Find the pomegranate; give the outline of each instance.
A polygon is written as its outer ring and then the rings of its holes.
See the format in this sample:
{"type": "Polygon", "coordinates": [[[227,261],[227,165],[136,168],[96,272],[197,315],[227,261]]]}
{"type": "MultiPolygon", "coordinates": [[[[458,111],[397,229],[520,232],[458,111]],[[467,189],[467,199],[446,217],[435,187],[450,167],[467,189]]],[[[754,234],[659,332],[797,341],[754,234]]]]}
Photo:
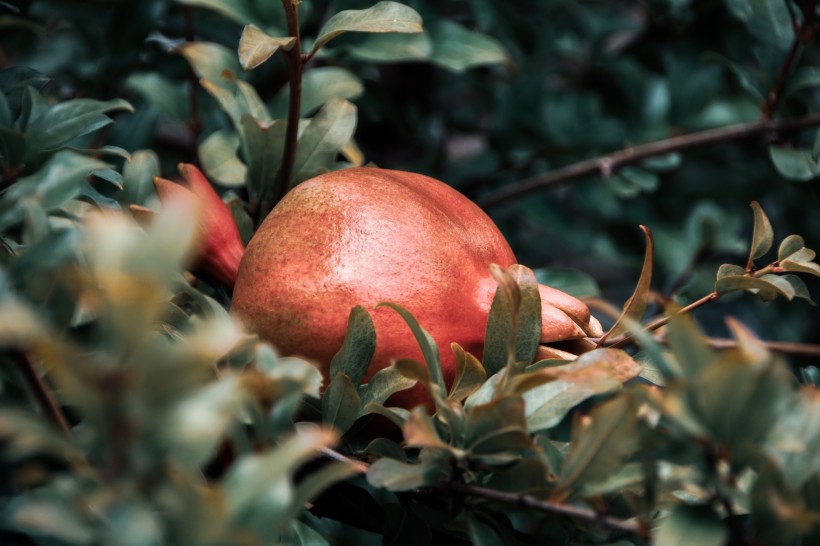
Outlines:
{"type": "MultiPolygon", "coordinates": [[[[237,226],[230,211],[201,171],[195,165],[180,163],[178,169],[186,185],[179,184],[159,177],[154,177],[153,182],[160,200],[166,202],[175,199],[191,199],[196,202],[198,215],[198,258],[193,269],[212,277],[227,287],[232,288],[237,275],[238,268],[244,249],[237,226]]],[[[135,214],[144,216],[147,210],[141,207],[131,206],[135,214]]]]}
{"type": "MultiPolygon", "coordinates": [[[[322,174],[295,187],[270,213],[250,242],[240,263],[233,295],[232,314],[284,354],[300,355],[316,361],[327,377],[330,361],[343,343],[350,309],[362,304],[373,317],[377,335],[376,352],[365,379],[397,358],[423,358],[407,325],[392,309],[375,306],[384,300],[396,303],[409,310],[439,344],[444,378],[450,384],[455,373],[455,358],[448,346],[454,341],[476,356],[482,355],[487,316],[497,286],[488,269],[492,262],[506,268],[517,260],[502,234],[487,215],[460,193],[440,181],[419,174],[374,168],[353,168],[322,174]]],[[[601,328],[582,301],[542,284],[542,343],[601,336],[601,328]]],[[[407,407],[425,400],[426,395],[418,388],[402,393],[390,402],[407,407]]]]}

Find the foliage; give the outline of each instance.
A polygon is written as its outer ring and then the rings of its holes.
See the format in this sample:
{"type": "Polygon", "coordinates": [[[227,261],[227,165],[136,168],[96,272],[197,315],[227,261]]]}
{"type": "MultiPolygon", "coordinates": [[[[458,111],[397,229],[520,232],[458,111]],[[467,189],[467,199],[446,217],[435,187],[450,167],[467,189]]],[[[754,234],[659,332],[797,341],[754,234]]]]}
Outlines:
{"type": "Polygon", "coordinates": [[[816,311],[818,223],[816,181],[820,151],[815,32],[819,2],[808,0],[598,2],[432,2],[205,0],[4,0],[0,5],[0,537],[7,544],[430,544],[810,544],[820,542],[820,409],[816,311]],[[399,360],[362,383],[377,341],[373,321],[365,308],[351,309],[347,339],[333,360],[328,384],[309,362],[277,352],[234,324],[227,287],[189,273],[196,251],[197,213],[183,203],[159,203],[151,180],[183,161],[196,162],[221,191],[245,241],[288,188],[319,173],[369,163],[433,174],[483,203],[508,236],[524,265],[491,270],[499,285],[488,320],[482,359],[456,345],[441,348],[406,310],[389,302],[423,350],[424,362],[399,360]],[[541,357],[539,281],[587,299],[611,330],[574,360],[541,357]],[[392,408],[389,397],[418,383],[430,393],[430,406],[392,408]],[[453,350],[459,367],[452,386],[442,380],[440,350],[453,350]],[[129,211],[136,205],[158,211],[148,226],[137,225],[129,211]]]}

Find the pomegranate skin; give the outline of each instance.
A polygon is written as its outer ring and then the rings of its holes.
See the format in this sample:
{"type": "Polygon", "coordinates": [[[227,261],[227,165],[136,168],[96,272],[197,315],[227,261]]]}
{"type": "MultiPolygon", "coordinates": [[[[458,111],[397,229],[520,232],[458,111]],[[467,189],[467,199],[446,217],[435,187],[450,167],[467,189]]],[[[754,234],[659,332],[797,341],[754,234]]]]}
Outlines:
{"type": "MultiPolygon", "coordinates": [[[[439,346],[444,379],[450,385],[455,372],[455,359],[449,344],[455,342],[477,357],[482,355],[487,315],[497,285],[488,272],[492,262],[506,268],[517,260],[501,232],[481,209],[451,187],[430,177],[412,173],[372,168],[352,168],[320,175],[295,187],[271,212],[249,243],[240,263],[233,294],[232,314],[284,354],[304,356],[316,362],[327,378],[329,363],[344,341],[350,309],[362,304],[372,315],[377,335],[376,353],[364,380],[397,358],[422,359],[422,354],[407,325],[394,310],[376,305],[387,300],[405,307],[431,335],[439,346]]],[[[545,338],[564,339],[583,337],[591,319],[585,304],[559,291],[543,287],[541,293],[552,299],[545,302],[545,338]]],[[[418,388],[401,394],[390,402],[407,408],[427,398],[418,388]]]]}

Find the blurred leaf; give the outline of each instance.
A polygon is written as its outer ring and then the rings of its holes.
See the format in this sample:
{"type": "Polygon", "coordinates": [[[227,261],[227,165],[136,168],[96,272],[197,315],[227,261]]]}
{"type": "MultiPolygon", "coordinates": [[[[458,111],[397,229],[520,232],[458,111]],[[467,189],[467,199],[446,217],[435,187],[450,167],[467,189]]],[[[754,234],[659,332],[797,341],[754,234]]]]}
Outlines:
{"type": "Polygon", "coordinates": [[[232,131],[224,130],[219,130],[208,136],[200,145],[199,152],[202,168],[209,179],[219,184],[230,187],[238,187],[244,185],[247,175],[247,167],[239,160],[237,153],[240,143],[239,136],[232,131]]]}
{"type": "MultiPolygon", "coordinates": [[[[302,86],[301,115],[305,116],[310,114],[332,99],[337,98],[352,100],[360,96],[364,90],[363,82],[353,73],[343,68],[331,66],[315,68],[306,72],[303,77],[302,86]]],[[[283,118],[287,116],[287,111],[290,94],[290,86],[284,86],[274,99],[272,109],[275,116],[283,118]]]]}
{"type": "Polygon", "coordinates": [[[675,507],[667,517],[663,519],[653,542],[658,546],[683,546],[691,544],[696,544],[706,546],[724,546],[728,537],[728,530],[712,509],[707,506],[696,506],[680,505],[675,507]]]}
{"type": "Polygon", "coordinates": [[[353,135],[357,123],[356,108],[352,103],[340,98],[333,98],[325,104],[311,120],[299,137],[297,150],[293,168],[296,180],[300,181],[309,178],[332,164],[342,147],[349,142],[353,135]]]}
{"type": "Polygon", "coordinates": [[[767,449],[778,463],[781,472],[792,487],[799,488],[814,475],[820,475],[820,459],[816,455],[820,450],[820,391],[809,387],[804,387],[790,406],[776,422],[766,442],[767,449]]]}
{"type": "Polygon", "coordinates": [[[439,459],[431,457],[422,459],[420,464],[409,464],[393,459],[386,458],[380,459],[371,465],[367,474],[367,480],[370,485],[387,489],[391,491],[409,491],[433,485],[437,482],[444,463],[439,459]]]}
{"type": "Polygon", "coordinates": [[[387,32],[418,33],[422,32],[421,18],[417,12],[409,7],[392,1],[382,1],[364,10],[345,10],[337,13],[326,22],[319,32],[312,49],[313,54],[334,38],[345,32],[387,32]]]}
{"type": "Polygon", "coordinates": [[[479,388],[481,384],[487,379],[487,373],[481,362],[456,343],[452,343],[451,348],[455,354],[456,362],[456,372],[454,380],[448,396],[449,399],[457,402],[461,402],[479,388]]]}
{"type": "Polygon", "coordinates": [[[539,268],[534,270],[537,280],[540,284],[544,284],[567,293],[577,298],[599,296],[601,292],[597,282],[591,275],[581,271],[570,269],[552,267],[550,268],[539,268]]]}
{"type": "Polygon", "coordinates": [[[441,395],[446,392],[446,388],[441,370],[440,355],[437,345],[431,335],[419,325],[415,318],[404,308],[396,304],[389,302],[381,302],[376,308],[384,306],[391,308],[398,313],[410,328],[421,350],[426,362],[430,378],[433,384],[437,386],[441,395]]]}
{"type": "Polygon", "coordinates": [[[295,43],[295,37],[272,37],[267,34],[254,25],[246,25],[240,39],[238,51],[240,63],[243,69],[248,70],[255,68],[267,60],[280,48],[284,51],[290,51],[295,43]]]}
{"type": "Polygon", "coordinates": [[[673,311],[667,329],[667,336],[670,348],[680,369],[688,379],[693,379],[710,366],[716,357],[715,353],[707,344],[704,334],[697,326],[691,315],[687,313],[682,314],[673,311]]]}
{"type": "MultiPolygon", "coordinates": [[[[803,280],[799,277],[795,275],[781,275],[781,278],[790,284],[794,292],[793,298],[798,298],[806,300],[812,306],[817,305],[811,298],[808,288],[803,280]]],[[[816,275],[820,276],[820,266],[818,266],[816,275]]]]}
{"type": "Polygon", "coordinates": [[[238,74],[242,71],[235,52],[220,44],[209,42],[185,42],[175,48],[175,51],[185,57],[198,78],[207,80],[220,87],[232,90],[232,86],[226,86],[226,82],[230,81],[228,76],[238,74]]]}
{"type": "Polygon", "coordinates": [[[779,173],[783,176],[790,179],[804,181],[811,180],[820,174],[820,167],[810,152],[806,150],[774,146],[770,146],[769,152],[772,162],[779,173]]]}
{"type": "Polygon", "coordinates": [[[437,22],[432,31],[433,43],[433,50],[430,60],[435,63],[456,72],[461,72],[477,66],[491,64],[510,64],[510,59],[502,43],[487,35],[471,31],[459,24],[449,20],[442,19],[437,22]]]}
{"type": "Polygon", "coordinates": [[[21,179],[0,197],[0,229],[4,229],[22,220],[22,211],[18,206],[21,201],[28,199],[36,199],[42,208],[49,211],[60,207],[80,193],[82,185],[87,184],[87,177],[92,171],[106,169],[110,166],[101,161],[63,150],[53,155],[42,168],[33,174],[21,179]]]}
{"type": "Polygon", "coordinates": [[[353,424],[358,416],[361,400],[353,383],[347,375],[340,371],[334,376],[327,390],[322,395],[322,419],[324,423],[334,426],[342,433],[346,432],[353,424]]]}
{"type": "Polygon", "coordinates": [[[82,545],[89,545],[95,543],[95,535],[93,527],[79,514],[72,507],[70,503],[61,499],[34,498],[29,500],[24,497],[18,499],[5,509],[6,513],[5,519],[12,528],[31,536],[62,543],[82,545]]]}
{"type": "Polygon", "coordinates": [[[264,22],[258,19],[253,8],[251,0],[175,0],[178,2],[186,5],[211,9],[234,21],[235,22],[244,25],[254,24],[258,26],[264,26],[264,22]]]}
{"type": "Polygon", "coordinates": [[[490,525],[481,519],[471,514],[467,514],[466,518],[467,522],[467,533],[473,546],[496,546],[502,544],[510,544],[503,541],[492,525],[490,525]]]}
{"type": "Polygon", "coordinates": [[[184,91],[178,83],[156,72],[132,73],[125,81],[125,86],[136,91],[143,99],[157,107],[162,114],[172,120],[184,121],[187,115],[184,91]]]}
{"type": "Polygon", "coordinates": [[[344,46],[349,55],[355,59],[367,62],[391,62],[421,60],[429,58],[433,50],[433,44],[432,40],[427,32],[409,34],[371,34],[356,43],[344,46]]]}
{"type": "Polygon", "coordinates": [[[349,312],[347,332],[342,346],[330,362],[330,375],[335,378],[337,374],[341,372],[347,375],[354,386],[360,385],[372,359],[376,348],[376,332],[371,316],[363,306],[356,306],[349,312]]]}
{"type": "Polygon", "coordinates": [[[574,423],[572,440],[559,477],[558,488],[565,495],[583,485],[600,481],[612,474],[638,449],[637,424],[634,403],[630,396],[619,396],[595,407],[588,417],[583,417],[574,423]]]}
{"type": "Polygon", "coordinates": [[[651,285],[653,270],[654,248],[654,242],[652,234],[650,230],[644,226],[640,226],[645,235],[646,241],[646,249],[640,277],[632,295],[624,305],[621,315],[611,329],[606,333],[604,337],[621,335],[627,329],[624,320],[633,320],[637,322],[641,320],[646,311],[651,285]]]}
{"type": "Polygon", "coordinates": [[[299,433],[286,438],[275,448],[266,453],[246,456],[236,462],[224,479],[224,485],[228,512],[235,518],[240,517],[259,508],[259,500],[268,493],[269,489],[289,477],[295,469],[322,447],[330,446],[336,439],[336,435],[327,429],[313,428],[303,428],[299,433]]]}

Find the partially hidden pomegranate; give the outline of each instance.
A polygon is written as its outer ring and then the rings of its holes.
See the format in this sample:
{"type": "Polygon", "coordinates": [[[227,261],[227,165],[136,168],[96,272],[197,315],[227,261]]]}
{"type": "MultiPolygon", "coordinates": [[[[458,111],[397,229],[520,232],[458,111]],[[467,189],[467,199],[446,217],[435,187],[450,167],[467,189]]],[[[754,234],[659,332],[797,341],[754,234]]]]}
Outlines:
{"type": "MultiPolygon", "coordinates": [[[[300,355],[316,361],[327,377],[330,361],[344,341],[349,311],[356,305],[363,305],[373,317],[377,335],[376,352],[365,379],[397,358],[423,358],[410,329],[395,311],[376,304],[389,300],[409,310],[439,345],[444,378],[449,385],[455,373],[455,359],[449,347],[453,341],[480,358],[488,313],[497,286],[488,269],[491,263],[506,267],[517,262],[513,252],[493,221],[471,201],[443,182],[419,174],[374,168],[352,168],[324,174],[295,186],[272,211],[251,240],[240,263],[233,294],[232,313],[282,353],[300,355]]],[[[540,284],[542,304],[542,343],[601,336],[601,327],[581,301],[558,290],[540,284]]],[[[402,393],[390,402],[409,407],[426,399],[420,388],[402,393]]]]}
{"type": "MultiPolygon", "coordinates": [[[[229,288],[233,287],[244,248],[237,226],[230,211],[204,175],[196,166],[180,162],[178,169],[184,181],[184,185],[159,177],[153,177],[153,184],[162,203],[177,199],[191,201],[197,213],[197,258],[194,267],[195,272],[203,273],[229,288]]],[[[131,210],[139,217],[145,218],[150,215],[151,211],[140,206],[131,206],[131,210]]]]}

